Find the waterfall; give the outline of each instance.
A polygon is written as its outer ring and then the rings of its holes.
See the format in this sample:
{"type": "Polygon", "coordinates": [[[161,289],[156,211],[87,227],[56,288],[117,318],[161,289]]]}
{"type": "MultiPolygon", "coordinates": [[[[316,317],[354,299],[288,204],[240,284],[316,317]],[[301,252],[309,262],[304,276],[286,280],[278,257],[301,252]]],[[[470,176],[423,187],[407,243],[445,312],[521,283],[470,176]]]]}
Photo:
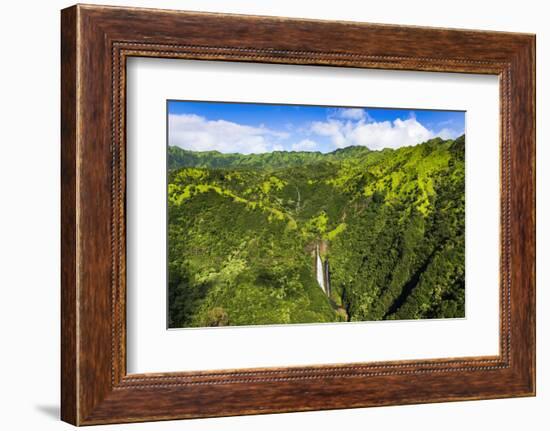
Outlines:
{"type": "Polygon", "coordinates": [[[320,256],[319,249],[319,245],[317,245],[316,250],[316,277],[319,285],[324,292],[327,293],[327,291],[325,285],[325,273],[323,263],[320,256]]]}

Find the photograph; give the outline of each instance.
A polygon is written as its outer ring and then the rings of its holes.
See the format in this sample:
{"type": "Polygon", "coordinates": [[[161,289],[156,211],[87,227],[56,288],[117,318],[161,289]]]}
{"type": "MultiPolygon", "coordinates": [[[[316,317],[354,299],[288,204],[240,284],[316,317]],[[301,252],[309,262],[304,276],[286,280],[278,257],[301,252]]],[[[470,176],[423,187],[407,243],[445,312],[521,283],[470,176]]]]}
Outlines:
{"type": "Polygon", "coordinates": [[[186,328],[360,322],[370,321],[465,318],[465,111],[383,107],[362,107],[177,100],[167,100],[167,294],[167,322],[168,328],[186,328]]]}

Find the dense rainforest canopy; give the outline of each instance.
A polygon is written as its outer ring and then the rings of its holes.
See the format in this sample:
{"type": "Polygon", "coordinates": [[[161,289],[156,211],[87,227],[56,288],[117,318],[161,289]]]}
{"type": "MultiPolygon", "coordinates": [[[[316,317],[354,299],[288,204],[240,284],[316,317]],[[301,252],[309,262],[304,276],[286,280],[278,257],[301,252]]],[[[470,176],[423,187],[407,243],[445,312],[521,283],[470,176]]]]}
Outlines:
{"type": "Polygon", "coordinates": [[[326,154],[318,152],[276,152],[246,155],[188,151],[174,146],[168,147],[168,221],[169,327],[273,324],[464,317],[465,291],[465,160],[465,140],[463,136],[455,140],[434,139],[415,146],[372,151],[365,147],[349,147],[326,154]],[[320,287],[315,270],[316,252],[330,270],[330,291],[327,295],[320,287]]]}

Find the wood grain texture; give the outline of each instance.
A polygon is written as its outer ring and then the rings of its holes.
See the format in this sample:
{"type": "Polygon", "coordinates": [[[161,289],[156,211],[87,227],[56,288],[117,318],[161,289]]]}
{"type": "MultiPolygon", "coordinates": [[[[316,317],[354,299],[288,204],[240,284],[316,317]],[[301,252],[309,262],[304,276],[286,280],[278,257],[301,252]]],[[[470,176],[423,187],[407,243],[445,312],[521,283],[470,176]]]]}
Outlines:
{"type": "Polygon", "coordinates": [[[76,6],[62,11],[62,419],[76,425],[199,417],[328,409],[533,395],[535,390],[535,182],[534,101],[535,39],[533,35],[322,21],[93,6],[76,6]],[[125,246],[125,140],[126,59],[131,56],[371,68],[492,74],[500,76],[501,132],[501,303],[500,354],[495,357],[442,358],[430,360],[257,369],[126,375],[125,304],[126,287],[125,246]]]}
{"type": "Polygon", "coordinates": [[[61,192],[61,253],[62,257],[61,276],[62,289],[61,294],[61,415],[63,420],[76,424],[78,415],[77,376],[78,372],[77,357],[77,339],[76,254],[76,215],[77,211],[76,200],[76,100],[77,28],[76,9],[72,8],[62,14],[61,31],[61,192]]]}

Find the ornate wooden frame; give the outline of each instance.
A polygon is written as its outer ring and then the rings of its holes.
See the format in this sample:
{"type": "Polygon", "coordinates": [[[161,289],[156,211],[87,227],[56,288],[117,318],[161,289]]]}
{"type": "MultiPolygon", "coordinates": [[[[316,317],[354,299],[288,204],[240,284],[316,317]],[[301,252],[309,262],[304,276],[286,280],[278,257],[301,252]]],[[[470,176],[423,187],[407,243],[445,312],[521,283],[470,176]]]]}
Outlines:
{"type": "Polygon", "coordinates": [[[62,182],[62,342],[61,419],[76,425],[374,406],[535,395],[535,35],[371,24],[78,5],[62,11],[61,45],[62,49],[62,182]],[[128,375],[125,364],[125,68],[127,57],[136,56],[408,70],[493,74],[500,76],[501,136],[501,246],[500,355],[493,357],[471,357],[430,360],[256,369],[128,375]]]}

